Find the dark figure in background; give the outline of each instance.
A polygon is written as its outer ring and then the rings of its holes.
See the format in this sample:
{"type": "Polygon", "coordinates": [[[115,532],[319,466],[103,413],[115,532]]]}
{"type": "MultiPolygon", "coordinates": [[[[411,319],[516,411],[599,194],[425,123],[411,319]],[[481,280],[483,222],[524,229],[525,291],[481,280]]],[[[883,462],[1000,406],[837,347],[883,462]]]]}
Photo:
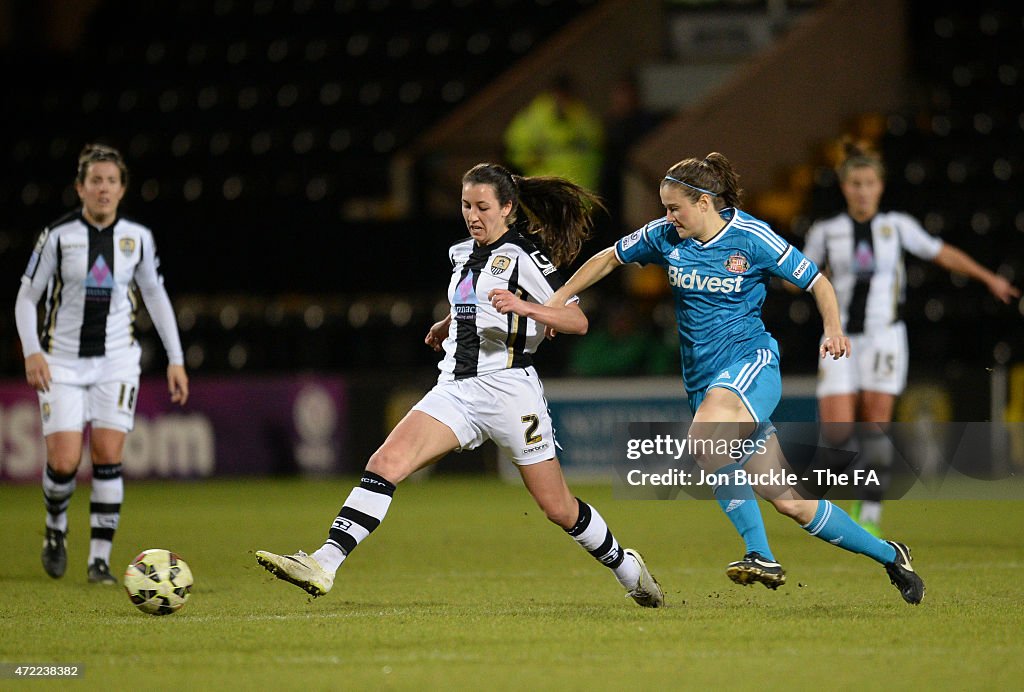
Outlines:
{"type": "Polygon", "coordinates": [[[623,172],[627,166],[627,158],[631,147],[658,124],[661,115],[644,107],[636,79],[631,75],[625,75],[616,82],[609,96],[610,102],[605,118],[605,153],[600,172],[599,191],[609,211],[611,230],[610,242],[620,236],[625,227],[623,216],[624,205],[623,172]]]}

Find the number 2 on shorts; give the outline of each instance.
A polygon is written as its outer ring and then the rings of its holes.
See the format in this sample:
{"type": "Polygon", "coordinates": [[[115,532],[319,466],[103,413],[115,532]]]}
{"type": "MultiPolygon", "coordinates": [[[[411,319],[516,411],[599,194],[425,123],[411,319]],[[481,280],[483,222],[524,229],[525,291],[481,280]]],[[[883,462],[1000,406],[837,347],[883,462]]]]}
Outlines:
{"type": "Polygon", "coordinates": [[[536,433],[539,426],[539,417],[535,414],[529,414],[521,417],[522,422],[528,425],[524,435],[526,445],[532,445],[538,443],[542,440],[542,436],[536,433]]]}

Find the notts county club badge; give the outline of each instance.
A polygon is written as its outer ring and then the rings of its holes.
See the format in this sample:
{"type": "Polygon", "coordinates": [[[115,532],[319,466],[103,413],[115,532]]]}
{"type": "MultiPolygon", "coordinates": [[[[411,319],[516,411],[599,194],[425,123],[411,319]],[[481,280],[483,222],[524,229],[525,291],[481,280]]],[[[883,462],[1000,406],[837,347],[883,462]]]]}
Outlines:
{"type": "Polygon", "coordinates": [[[749,263],[746,257],[742,254],[737,252],[728,257],[724,265],[727,271],[736,274],[741,274],[749,269],[749,263]]]}
{"type": "Polygon", "coordinates": [[[490,266],[490,270],[493,275],[499,275],[509,268],[511,265],[511,260],[509,257],[500,255],[494,257],[490,266]]]}
{"type": "Polygon", "coordinates": [[[119,249],[126,258],[130,258],[134,253],[136,245],[136,241],[132,238],[126,237],[119,240],[119,249]]]}

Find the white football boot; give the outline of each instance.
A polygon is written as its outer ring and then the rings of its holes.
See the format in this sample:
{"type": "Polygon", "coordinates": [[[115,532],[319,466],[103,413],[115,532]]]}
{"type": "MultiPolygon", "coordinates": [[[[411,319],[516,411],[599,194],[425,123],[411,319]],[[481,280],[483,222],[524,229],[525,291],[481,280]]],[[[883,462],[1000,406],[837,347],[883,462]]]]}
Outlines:
{"type": "Polygon", "coordinates": [[[640,568],[640,575],[636,586],[626,594],[642,607],[655,608],[662,607],[665,602],[663,591],[658,582],[649,571],[641,555],[633,549],[625,549],[624,553],[636,560],[640,568]]]}
{"type": "Polygon", "coordinates": [[[314,597],[322,596],[329,592],[333,586],[334,576],[323,569],[313,557],[301,551],[293,555],[280,555],[260,550],[255,553],[259,564],[279,578],[300,587],[314,597]]]}

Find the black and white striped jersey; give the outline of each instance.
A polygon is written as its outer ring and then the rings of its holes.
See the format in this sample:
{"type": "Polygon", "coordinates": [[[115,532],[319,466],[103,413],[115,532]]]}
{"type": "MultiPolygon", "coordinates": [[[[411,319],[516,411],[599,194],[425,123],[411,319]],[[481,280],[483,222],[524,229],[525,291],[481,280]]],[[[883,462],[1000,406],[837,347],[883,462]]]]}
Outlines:
{"type": "Polygon", "coordinates": [[[493,308],[487,296],[492,289],[504,288],[526,300],[543,304],[564,282],[557,269],[533,243],[515,230],[511,230],[490,245],[480,246],[470,237],[453,245],[449,251],[453,272],[448,291],[452,318],[448,335],[443,344],[445,356],[439,365],[439,381],[463,379],[510,368],[525,368],[532,364],[531,356],[543,339],[543,328],[534,321],[512,313],[503,315],[493,308]]]}
{"type": "Polygon", "coordinates": [[[827,266],[838,300],[844,330],[850,334],[870,332],[901,320],[901,309],[905,299],[906,282],[903,255],[904,250],[925,260],[933,260],[942,248],[942,240],[929,234],[913,217],[901,212],[881,212],[865,223],[857,222],[845,213],[814,223],[808,231],[803,253],[820,267],[827,266]]]}
{"type": "Polygon", "coordinates": [[[96,357],[121,351],[135,343],[134,324],[140,292],[172,364],[183,364],[183,354],[174,314],[159,271],[159,261],[152,232],[138,223],[119,217],[108,228],[100,229],[88,223],[79,210],[66,215],[42,231],[23,275],[19,301],[24,297],[31,301],[33,312],[28,320],[19,312],[18,327],[25,356],[39,351],[65,357],[96,357]],[[36,325],[34,308],[45,291],[46,297],[43,325],[36,325]]]}

